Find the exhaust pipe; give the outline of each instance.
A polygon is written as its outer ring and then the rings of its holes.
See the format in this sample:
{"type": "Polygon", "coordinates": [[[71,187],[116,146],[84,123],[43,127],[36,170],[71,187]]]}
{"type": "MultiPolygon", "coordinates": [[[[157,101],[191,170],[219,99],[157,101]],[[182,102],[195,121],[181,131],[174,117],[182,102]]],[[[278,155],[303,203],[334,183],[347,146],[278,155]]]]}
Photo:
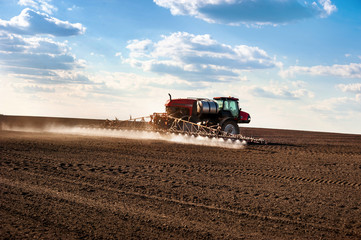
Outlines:
{"type": "Polygon", "coordinates": [[[171,102],[172,98],[170,93],[169,92],[168,94],[171,102]]]}

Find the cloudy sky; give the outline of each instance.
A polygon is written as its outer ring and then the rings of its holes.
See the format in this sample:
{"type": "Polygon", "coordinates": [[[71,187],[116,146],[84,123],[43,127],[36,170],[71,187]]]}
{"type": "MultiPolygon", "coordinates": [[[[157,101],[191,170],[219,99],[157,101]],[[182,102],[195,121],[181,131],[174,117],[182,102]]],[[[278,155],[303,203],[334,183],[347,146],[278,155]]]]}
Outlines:
{"type": "Polygon", "coordinates": [[[353,133],[361,134],[361,0],[145,0],[61,0],[0,0],[0,114],[21,115],[125,119],[164,111],[164,104],[170,92],[174,98],[232,96],[240,98],[240,106],[253,117],[249,127],[259,127],[353,133]]]}

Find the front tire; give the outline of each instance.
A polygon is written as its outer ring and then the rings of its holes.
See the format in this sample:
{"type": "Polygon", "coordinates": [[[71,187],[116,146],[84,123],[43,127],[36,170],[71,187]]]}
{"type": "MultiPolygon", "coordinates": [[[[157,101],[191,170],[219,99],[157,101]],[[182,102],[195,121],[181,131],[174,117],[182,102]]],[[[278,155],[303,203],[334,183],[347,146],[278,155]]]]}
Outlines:
{"type": "Polygon", "coordinates": [[[230,134],[235,135],[240,133],[239,130],[239,128],[236,122],[231,120],[227,120],[229,121],[225,121],[222,125],[221,130],[227,133],[228,134],[230,134]]]}

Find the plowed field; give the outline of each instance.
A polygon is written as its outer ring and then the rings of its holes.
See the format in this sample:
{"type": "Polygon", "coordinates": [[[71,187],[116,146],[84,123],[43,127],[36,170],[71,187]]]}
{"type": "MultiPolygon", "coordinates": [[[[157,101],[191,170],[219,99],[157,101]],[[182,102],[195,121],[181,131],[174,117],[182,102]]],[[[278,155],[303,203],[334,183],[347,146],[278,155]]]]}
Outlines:
{"type": "Polygon", "coordinates": [[[354,135],[244,128],[243,133],[248,136],[263,137],[271,144],[247,146],[241,149],[231,149],[152,140],[143,140],[38,132],[0,131],[0,239],[40,238],[45,239],[111,238],[124,239],[140,238],[152,239],[361,239],[361,135],[354,135]]]}

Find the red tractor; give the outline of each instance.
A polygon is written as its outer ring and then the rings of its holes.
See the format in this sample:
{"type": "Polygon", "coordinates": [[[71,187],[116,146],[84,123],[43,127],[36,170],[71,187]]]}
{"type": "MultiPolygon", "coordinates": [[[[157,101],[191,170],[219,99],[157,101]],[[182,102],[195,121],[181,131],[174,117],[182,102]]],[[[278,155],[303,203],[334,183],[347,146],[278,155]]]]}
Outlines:
{"type": "Polygon", "coordinates": [[[249,123],[251,119],[250,115],[239,108],[238,99],[233,97],[215,97],[212,99],[198,98],[172,99],[169,93],[170,99],[165,103],[167,115],[187,121],[200,124],[209,127],[220,127],[222,131],[232,134],[239,134],[239,130],[238,123],[249,123]]]}

